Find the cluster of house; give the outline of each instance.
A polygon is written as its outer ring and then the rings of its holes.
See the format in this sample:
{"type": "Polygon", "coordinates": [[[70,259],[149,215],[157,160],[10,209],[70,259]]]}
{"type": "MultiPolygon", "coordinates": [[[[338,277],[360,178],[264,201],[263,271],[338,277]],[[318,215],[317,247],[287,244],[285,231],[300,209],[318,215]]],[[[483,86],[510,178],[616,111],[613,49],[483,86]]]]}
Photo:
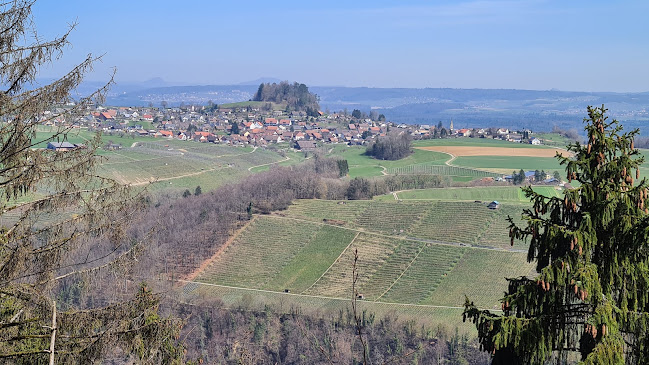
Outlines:
{"type": "MultiPolygon", "coordinates": [[[[413,126],[363,118],[355,118],[344,112],[327,114],[322,113],[317,117],[309,117],[302,111],[264,110],[250,106],[231,108],[210,108],[203,106],[186,106],[174,108],[130,107],[105,108],[100,106],[73,122],[75,126],[84,126],[92,130],[100,130],[110,133],[127,133],[132,135],[235,145],[251,145],[262,146],[272,143],[290,142],[295,148],[306,150],[315,148],[316,144],[329,143],[344,143],[352,145],[362,145],[379,136],[383,136],[392,131],[405,131],[417,139],[445,137],[469,137],[496,138],[516,142],[542,143],[537,138],[529,138],[530,131],[515,132],[502,128],[454,129],[452,120],[448,129],[425,125],[413,126]],[[445,131],[440,135],[441,128],[445,131]]],[[[44,125],[54,125],[67,122],[63,119],[44,116],[44,125]]],[[[53,115],[62,115],[60,111],[52,111],[53,115]]]]}
{"type": "MultiPolygon", "coordinates": [[[[507,128],[475,128],[471,129],[467,128],[455,129],[453,127],[453,121],[451,121],[448,131],[446,130],[448,136],[453,137],[489,138],[502,140],[517,143],[527,143],[535,145],[542,145],[542,140],[533,136],[531,130],[514,131],[507,128]]],[[[425,125],[419,125],[418,128],[413,131],[413,135],[417,135],[423,138],[435,138],[440,137],[440,128],[423,124],[425,125]]]]}

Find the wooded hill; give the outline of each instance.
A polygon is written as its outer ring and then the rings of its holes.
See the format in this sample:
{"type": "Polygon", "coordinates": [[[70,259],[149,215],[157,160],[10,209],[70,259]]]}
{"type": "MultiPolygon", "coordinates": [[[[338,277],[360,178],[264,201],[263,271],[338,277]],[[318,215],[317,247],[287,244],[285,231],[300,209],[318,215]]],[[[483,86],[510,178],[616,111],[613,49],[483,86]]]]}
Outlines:
{"type": "Polygon", "coordinates": [[[314,94],[310,93],[306,85],[295,82],[290,85],[286,80],[279,83],[261,83],[252,101],[261,101],[279,103],[286,103],[288,108],[293,110],[306,111],[309,116],[317,116],[319,110],[318,97],[314,94]]]}

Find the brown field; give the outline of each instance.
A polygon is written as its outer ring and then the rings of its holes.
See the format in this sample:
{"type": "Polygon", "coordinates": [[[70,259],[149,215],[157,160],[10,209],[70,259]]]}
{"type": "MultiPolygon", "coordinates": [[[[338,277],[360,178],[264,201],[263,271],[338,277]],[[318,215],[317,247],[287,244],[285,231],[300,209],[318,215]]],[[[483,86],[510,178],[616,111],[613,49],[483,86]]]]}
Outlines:
{"type": "Polygon", "coordinates": [[[447,153],[456,156],[515,156],[538,157],[554,157],[557,152],[562,153],[565,157],[573,154],[565,150],[553,148],[517,148],[495,147],[458,146],[429,146],[427,147],[415,147],[419,149],[447,153]]]}

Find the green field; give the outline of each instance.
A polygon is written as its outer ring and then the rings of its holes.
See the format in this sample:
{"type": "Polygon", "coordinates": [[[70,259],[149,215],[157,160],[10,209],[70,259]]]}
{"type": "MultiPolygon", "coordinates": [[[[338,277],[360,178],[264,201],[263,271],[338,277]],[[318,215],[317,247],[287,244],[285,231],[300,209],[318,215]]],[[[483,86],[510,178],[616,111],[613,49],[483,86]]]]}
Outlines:
{"type": "Polygon", "coordinates": [[[432,151],[416,150],[409,156],[403,159],[395,161],[380,160],[364,155],[366,148],[361,146],[353,146],[337,145],[332,148],[329,156],[348,160],[349,167],[349,175],[351,178],[360,177],[381,176],[386,169],[390,169],[414,165],[442,165],[449,159],[448,155],[441,153],[432,151]]]}
{"type": "Polygon", "coordinates": [[[453,165],[463,167],[484,169],[509,174],[513,171],[517,171],[521,169],[525,171],[536,170],[544,170],[549,173],[556,171],[564,171],[565,167],[560,165],[557,159],[553,157],[539,157],[517,156],[460,156],[453,161],[453,165]]]}
{"type": "Polygon", "coordinates": [[[496,139],[484,138],[447,138],[445,139],[434,139],[414,141],[413,143],[413,147],[443,146],[471,146],[517,148],[547,148],[547,146],[526,144],[522,143],[515,143],[496,139]]]}
{"type": "Polygon", "coordinates": [[[277,152],[263,149],[254,149],[250,147],[234,147],[186,141],[168,140],[159,140],[148,138],[144,141],[140,141],[133,147],[124,148],[117,151],[102,151],[103,160],[99,167],[100,174],[124,183],[139,185],[149,185],[152,190],[169,189],[183,190],[188,189],[192,190],[199,185],[205,193],[226,183],[236,181],[261,169],[277,165],[286,165],[303,161],[303,155],[296,153],[284,153],[292,158],[288,160],[277,152]]]}

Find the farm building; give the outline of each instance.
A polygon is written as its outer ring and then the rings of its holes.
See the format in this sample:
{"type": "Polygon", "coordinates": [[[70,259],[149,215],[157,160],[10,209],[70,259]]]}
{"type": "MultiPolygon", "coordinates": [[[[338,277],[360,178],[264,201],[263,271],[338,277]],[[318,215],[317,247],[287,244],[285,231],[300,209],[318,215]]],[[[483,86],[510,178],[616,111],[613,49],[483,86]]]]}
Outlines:
{"type": "Polygon", "coordinates": [[[67,151],[72,150],[78,147],[77,145],[67,142],[49,142],[47,146],[47,149],[51,150],[60,151],[67,151]]]}
{"type": "Polygon", "coordinates": [[[498,201],[492,201],[487,207],[490,209],[498,209],[500,205],[498,201]]]}
{"type": "Polygon", "coordinates": [[[302,151],[313,151],[315,150],[317,146],[315,141],[311,140],[308,141],[302,140],[296,142],[295,147],[296,148],[302,151]]]}

